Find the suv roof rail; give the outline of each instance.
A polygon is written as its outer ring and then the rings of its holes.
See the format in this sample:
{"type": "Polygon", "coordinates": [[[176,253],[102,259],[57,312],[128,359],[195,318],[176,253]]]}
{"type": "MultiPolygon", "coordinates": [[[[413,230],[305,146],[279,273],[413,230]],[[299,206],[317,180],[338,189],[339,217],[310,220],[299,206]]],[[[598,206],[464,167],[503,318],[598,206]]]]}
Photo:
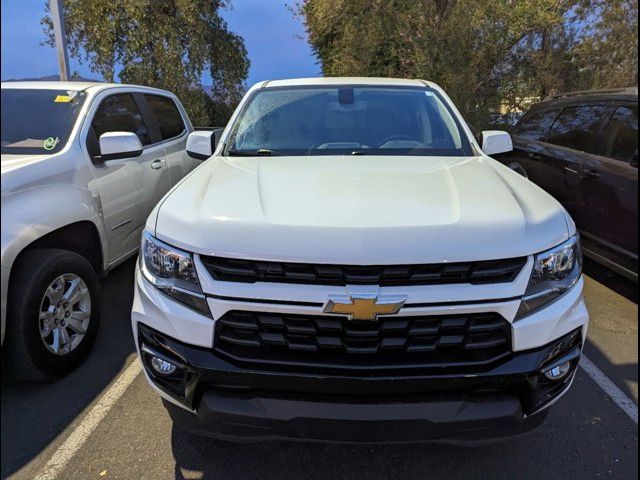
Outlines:
{"type": "Polygon", "coordinates": [[[638,95],[638,87],[637,86],[633,87],[613,88],[609,89],[589,90],[583,90],[549,95],[542,100],[547,101],[562,98],[584,95],[601,95],[626,93],[627,94],[638,95]]]}

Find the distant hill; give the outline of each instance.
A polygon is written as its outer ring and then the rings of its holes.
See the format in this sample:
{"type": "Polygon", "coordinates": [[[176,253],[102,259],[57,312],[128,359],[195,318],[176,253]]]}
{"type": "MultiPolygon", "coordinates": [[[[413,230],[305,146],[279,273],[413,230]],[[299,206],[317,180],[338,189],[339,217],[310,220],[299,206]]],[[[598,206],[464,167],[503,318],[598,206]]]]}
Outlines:
{"type": "MultiPolygon", "coordinates": [[[[59,73],[54,75],[48,75],[36,78],[19,78],[3,79],[2,82],[21,81],[60,81],[60,77],[59,73]]],[[[76,81],[97,82],[103,82],[100,80],[87,78],[79,76],[75,76],[70,79],[70,81],[76,81]]]]}

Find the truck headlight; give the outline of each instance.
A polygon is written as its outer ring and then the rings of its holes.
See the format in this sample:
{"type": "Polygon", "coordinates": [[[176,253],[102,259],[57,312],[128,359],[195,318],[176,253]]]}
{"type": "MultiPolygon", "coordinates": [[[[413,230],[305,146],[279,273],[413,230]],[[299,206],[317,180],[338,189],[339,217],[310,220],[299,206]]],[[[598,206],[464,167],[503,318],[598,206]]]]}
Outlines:
{"type": "Polygon", "coordinates": [[[582,268],[582,253],[579,236],[577,234],[570,239],[554,248],[536,255],[530,281],[515,319],[520,318],[546,305],[555,300],[575,285],[581,276],[582,268]]]}
{"type": "Polygon", "coordinates": [[[153,237],[150,233],[145,231],[142,236],[142,241],[140,253],[140,268],[144,278],[166,295],[207,316],[212,317],[205,297],[199,284],[193,260],[192,254],[171,246],[153,237]]]}

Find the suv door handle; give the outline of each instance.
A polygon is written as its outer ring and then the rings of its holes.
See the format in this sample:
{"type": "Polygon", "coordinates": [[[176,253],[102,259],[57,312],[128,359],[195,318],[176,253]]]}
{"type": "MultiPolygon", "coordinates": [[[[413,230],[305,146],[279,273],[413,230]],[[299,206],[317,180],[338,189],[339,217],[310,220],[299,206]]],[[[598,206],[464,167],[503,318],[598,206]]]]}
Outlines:
{"type": "Polygon", "coordinates": [[[538,154],[534,153],[529,153],[528,155],[530,159],[537,160],[542,160],[542,156],[538,154]]]}
{"type": "Polygon", "coordinates": [[[163,159],[155,159],[151,164],[151,168],[154,169],[161,169],[165,164],[165,160],[163,159]]]}
{"type": "Polygon", "coordinates": [[[585,170],[584,169],[583,174],[585,177],[594,178],[600,178],[601,175],[600,174],[598,170],[594,169],[588,169],[590,170],[585,170]]]}

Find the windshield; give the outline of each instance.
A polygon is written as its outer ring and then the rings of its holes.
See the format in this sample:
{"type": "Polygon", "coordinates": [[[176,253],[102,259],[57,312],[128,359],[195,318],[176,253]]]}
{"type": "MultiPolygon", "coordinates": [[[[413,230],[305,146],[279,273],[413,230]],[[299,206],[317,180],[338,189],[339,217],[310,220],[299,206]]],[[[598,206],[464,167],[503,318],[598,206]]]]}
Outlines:
{"type": "Polygon", "coordinates": [[[450,156],[471,155],[470,146],[459,124],[435,90],[424,87],[333,86],[329,87],[304,87],[270,88],[255,91],[241,112],[231,131],[226,150],[226,155],[248,155],[252,154],[311,155],[360,154],[375,155],[437,155],[450,156]]]}
{"type": "Polygon", "coordinates": [[[3,89],[1,93],[1,153],[6,154],[41,154],[54,153],[62,149],[67,141],[79,111],[86,97],[85,92],[77,91],[38,89],[3,89]]]}

